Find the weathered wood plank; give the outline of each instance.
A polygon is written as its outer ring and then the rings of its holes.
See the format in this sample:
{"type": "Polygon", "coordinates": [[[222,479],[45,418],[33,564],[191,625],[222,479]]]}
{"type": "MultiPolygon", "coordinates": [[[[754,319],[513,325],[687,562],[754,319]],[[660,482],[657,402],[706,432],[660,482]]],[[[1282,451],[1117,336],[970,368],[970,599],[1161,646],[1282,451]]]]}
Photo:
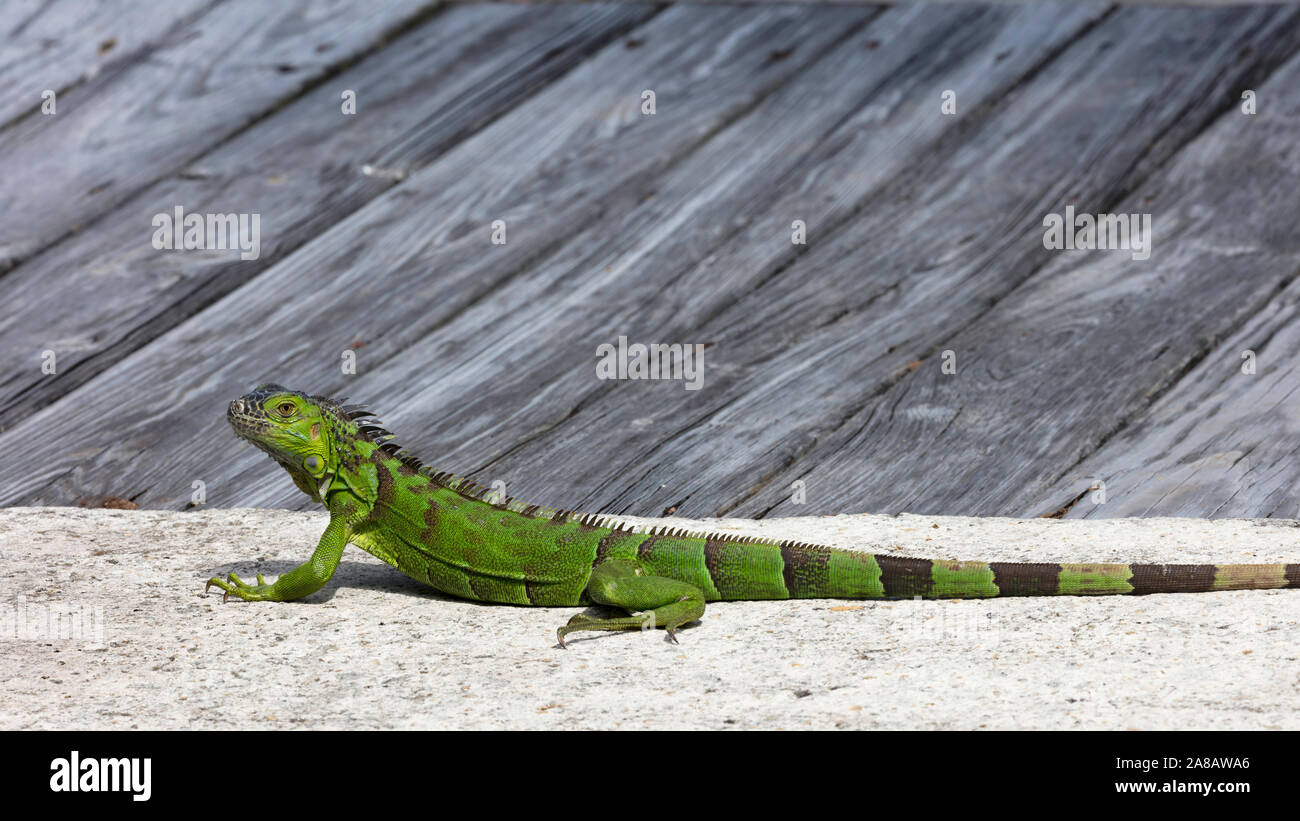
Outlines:
{"type": "MultiPolygon", "coordinates": [[[[773,4],[817,6],[832,5],[877,5],[942,4],[946,5],[1031,4],[1053,4],[1055,0],[664,0],[669,3],[706,5],[711,4],[740,4],[758,6],[773,4]]],[[[1194,7],[1226,7],[1291,4],[1295,0],[1114,0],[1115,6],[1194,7]]],[[[560,4],[578,2],[587,2],[587,0],[514,0],[520,2],[543,4],[560,4]]]]}
{"type": "MultiPolygon", "coordinates": [[[[757,248],[755,261],[775,267],[790,250],[787,225],[778,226],[774,243],[768,226],[749,231],[735,217],[786,179],[802,179],[801,187],[826,185],[810,216],[849,213],[870,187],[905,169],[929,140],[955,125],[953,120],[906,102],[911,95],[936,94],[935,73],[967,79],[956,84],[972,107],[995,97],[1103,12],[1098,5],[1077,7],[1071,15],[1010,9],[901,9],[880,18],[835,49],[654,182],[651,198],[639,193],[616,214],[570,236],[562,252],[536,262],[526,278],[464,312],[393,359],[368,368],[345,388],[355,396],[383,396],[385,418],[398,429],[425,435],[411,440],[419,453],[438,454],[441,463],[461,467],[460,454],[481,462],[485,443],[499,453],[573,405],[577,393],[592,390],[590,357],[603,332],[649,311],[665,318],[683,306],[679,303],[653,304],[666,282],[709,255],[725,229],[742,231],[735,245],[757,248]],[[949,63],[898,82],[899,72],[920,53],[942,55],[949,63]],[[892,131],[879,132],[878,125],[894,107],[906,116],[892,131]],[[429,431],[431,416],[442,422],[429,431]]],[[[742,289],[766,276],[765,266],[728,266],[728,287],[742,289]]],[[[292,491],[271,483],[274,504],[302,505],[292,491]]],[[[538,492],[557,493],[545,480],[553,475],[544,465],[533,473],[538,492]]],[[[700,310],[701,288],[670,290],[700,310]]],[[[263,481],[265,469],[254,459],[252,473],[239,484],[263,481]]],[[[592,454],[577,447],[559,459],[592,454]]],[[[380,353],[362,352],[372,362],[380,353]]]]}
{"type": "MultiPolygon", "coordinates": [[[[1300,385],[1295,352],[1300,346],[1300,290],[1294,282],[1262,311],[1208,354],[1175,387],[1105,440],[1104,444],[1043,491],[1025,493],[1024,509],[1033,515],[1050,515],[1065,508],[1066,518],[1106,518],[1128,516],[1267,517],[1292,515],[1300,506],[1296,453],[1300,446],[1300,426],[1295,417],[1296,392],[1300,385]],[[1249,349],[1258,353],[1257,374],[1243,374],[1241,353],[1249,349]]],[[[1244,245],[1239,252],[1255,258],[1258,250],[1244,245]]],[[[1234,250],[1219,246],[1218,255],[1233,256],[1234,250]]],[[[1127,420],[1110,420],[1117,426],[1127,420]]]]}
{"type": "MultiPolygon", "coordinates": [[[[1185,377],[1146,408],[1145,395],[1128,397],[1127,413],[1099,413],[1094,403],[1070,404],[1071,425],[1103,444],[1044,490],[1027,485],[1009,502],[1035,514],[1049,514],[1085,494],[1066,514],[1070,518],[1133,516],[1267,517],[1293,515],[1300,507],[1300,418],[1297,414],[1300,338],[1300,239],[1294,230],[1295,191],[1300,190],[1300,162],[1294,154],[1294,136],[1300,124],[1300,100],[1293,92],[1300,82],[1300,61],[1297,57],[1257,92],[1270,103],[1248,120],[1227,116],[1189,151],[1158,192],[1157,230],[1161,280],[1145,277],[1123,282],[1131,290],[1148,283],[1153,293],[1147,305],[1128,307],[1103,327],[1122,343],[1123,373],[1135,372],[1138,388],[1144,379],[1154,393],[1193,362],[1185,377]],[[1221,305],[1226,319],[1249,312],[1239,281],[1291,282],[1233,333],[1193,324],[1200,301],[1221,305]],[[1196,346],[1180,355],[1156,335],[1162,330],[1175,339],[1185,324],[1205,356],[1196,362],[1196,346]],[[1242,372],[1247,349],[1256,353],[1256,373],[1242,372]],[[1152,340],[1129,325],[1150,322],[1152,340]],[[1104,483],[1104,499],[1086,491],[1099,480],[1104,483]],[[1249,221],[1224,217],[1250,213],[1249,221]]],[[[1116,295],[1116,286],[1098,282],[1103,294],[1116,295]]]]}
{"type": "Polygon", "coordinates": [[[23,115],[39,110],[44,89],[59,94],[78,83],[92,79],[107,70],[119,71],[123,64],[141,60],[173,27],[197,16],[211,0],[176,0],[165,4],[100,0],[6,0],[0,25],[0,128],[23,115]]]}
{"type": "Polygon", "coordinates": [[[125,199],[204,152],[328,74],[332,67],[368,52],[386,35],[419,17],[431,0],[388,0],[359,15],[352,0],[266,4],[255,0],[231,0],[170,31],[167,39],[142,60],[65,91],[54,116],[31,115],[0,132],[0,248],[0,270],[10,267],[122,203],[125,199]]]}
{"type": "Polygon", "coordinates": [[[154,341],[51,406],[0,435],[2,441],[21,442],[35,434],[59,445],[35,463],[0,467],[3,497],[70,501],[87,494],[139,495],[146,503],[182,505],[195,478],[210,482],[209,501],[225,504],[284,491],[258,464],[260,486],[241,481],[254,461],[248,451],[232,461],[233,442],[218,412],[229,396],[268,376],[327,390],[339,385],[338,354],[353,341],[364,341],[362,368],[391,356],[527,271],[532,261],[565,246],[572,227],[587,225],[621,202],[638,202],[659,173],[752,107],[877,13],[870,9],[828,9],[813,15],[797,9],[673,8],[636,31],[634,39],[607,48],[541,93],[209,309],[154,341]],[[641,90],[650,86],[673,107],[651,118],[640,114],[641,90]],[[512,227],[506,246],[489,245],[489,224],[499,217],[512,227]]]}
{"type": "MultiPolygon", "coordinates": [[[[1230,82],[1228,89],[1253,88],[1274,107],[1269,119],[1246,117],[1233,105],[1170,163],[1119,200],[1083,195],[1076,205],[1081,212],[1153,213],[1156,241],[1149,261],[1121,252],[1052,253],[1042,269],[957,334],[935,340],[929,351],[950,350],[956,354],[957,375],[943,375],[937,355],[859,410],[790,469],[777,474],[772,486],[802,477],[813,509],[850,507],[923,512],[953,510],[976,515],[1019,515],[1048,512],[1043,490],[1174,383],[1221,338],[1254,315],[1300,271],[1300,243],[1292,231],[1294,193],[1300,183],[1300,167],[1289,149],[1300,108],[1291,90],[1300,78],[1300,59],[1294,59],[1263,85],[1230,82]],[[1247,212],[1251,220],[1224,218],[1247,212]]],[[[1181,459],[1198,451],[1164,452],[1173,441],[1166,437],[1120,459],[1131,468],[1154,453],[1181,459]]],[[[798,512],[774,486],[745,506],[774,505],[777,513],[798,512]]],[[[1147,481],[1153,474],[1145,468],[1120,480],[1128,488],[1147,481]]],[[[1088,486],[1074,478],[1074,493],[1055,495],[1059,507],[1088,486]]],[[[1260,515],[1278,500],[1262,497],[1247,515],[1260,515]]],[[[1041,227],[1027,241],[1041,242],[1041,227]]],[[[1115,447],[1137,446],[1130,437],[1115,447]]],[[[1198,439],[1220,427],[1215,422],[1198,439]]],[[[1122,514],[1106,506],[1105,515],[1122,514]]]]}
{"type": "MultiPolygon", "coordinates": [[[[922,4],[939,2],[948,5],[987,5],[991,2],[1011,4],[1043,4],[1046,0],[664,0],[669,3],[690,4],[744,4],[758,6],[769,4],[798,4],[811,6],[860,4],[891,5],[922,4]]],[[[1288,3],[1290,0],[1116,0],[1115,5],[1130,6],[1184,6],[1188,7],[1211,6],[1275,5],[1288,3]]],[[[544,4],[559,4],[586,1],[582,0],[515,0],[521,2],[544,4]]]]}
{"type": "MultiPolygon", "coordinates": [[[[888,180],[947,165],[946,150],[933,144],[945,135],[955,139],[971,124],[939,113],[940,92],[951,85],[977,120],[1039,64],[1098,19],[1102,8],[1078,6],[1072,18],[1055,10],[1003,8],[896,8],[836,49],[656,183],[654,196],[614,223],[575,237],[569,252],[538,264],[529,280],[457,318],[377,372],[360,376],[352,392],[388,395],[414,383],[424,388],[385,412],[396,429],[407,431],[414,450],[485,481],[506,480],[511,493],[564,505],[600,506],[600,495],[641,476],[648,437],[671,438],[673,429],[689,428],[716,394],[712,371],[704,390],[692,394],[674,383],[610,383],[594,379],[596,347],[626,334],[633,342],[717,342],[710,355],[739,327],[764,339],[760,359],[783,347],[802,322],[799,310],[768,311],[768,282],[806,250],[790,243],[791,220],[803,219],[818,237],[866,206],[888,180]],[[434,380],[420,372],[447,347],[456,355],[434,380]],[[437,429],[425,431],[431,411],[440,420],[437,429]],[[915,66],[916,54],[928,55],[924,66],[915,66]]],[[[796,304],[827,283],[814,277],[793,276],[796,304]]],[[[828,294],[837,304],[859,275],[856,266],[828,294]]],[[[723,437],[715,447],[743,459],[748,450],[723,437]]],[[[883,199],[875,207],[892,212],[895,206],[883,199]]]]}
{"type": "MultiPolygon", "coordinates": [[[[483,478],[505,478],[517,496],[639,514],[672,507],[709,514],[739,506],[740,514],[758,513],[787,497],[789,482],[851,444],[856,468],[809,496],[809,505],[793,512],[891,510],[913,490],[888,462],[928,447],[926,438],[901,437],[886,459],[870,456],[879,443],[848,438],[875,413],[887,415],[907,386],[878,397],[903,372],[958,327],[973,320],[1048,260],[1041,244],[1041,217],[1073,198],[1085,203],[1113,201],[1190,138],[1252,78],[1257,79],[1295,47],[1293,9],[1207,13],[1219,27],[1206,26],[1207,17],[1146,10],[1124,10],[1114,15],[999,107],[995,119],[960,145],[929,158],[863,208],[862,217],[712,317],[706,298],[723,272],[735,270],[723,254],[680,282],[683,298],[659,297],[683,319],[622,322],[619,332],[648,341],[713,342],[708,387],[691,395],[675,383],[633,382],[594,384],[595,399],[563,383],[559,396],[546,396],[540,379],[530,380],[520,394],[540,393],[509,424],[518,430],[509,447],[497,446],[483,478]],[[1106,77],[1106,94],[1075,94],[1079,76],[1106,77]],[[549,414],[519,419],[546,401],[549,414]]],[[[909,464],[922,482],[943,481],[948,464],[939,458],[909,464]]],[[[947,458],[977,466],[981,453],[972,448],[947,458]]],[[[459,434],[466,421],[454,415],[445,423],[459,434]]],[[[788,224],[788,213],[771,227],[774,237],[788,224]]],[[[586,339],[583,353],[592,358],[595,340],[586,339]]]]}
{"type": "Polygon", "coordinates": [[[15,269],[2,281],[7,300],[25,309],[0,323],[0,429],[47,405],[192,314],[243,284],[301,245],[572,68],[588,54],[655,13],[654,7],[473,5],[450,8],[189,164],[184,172],[159,181],[106,215],[89,231],[64,240],[15,269]],[[258,260],[240,260],[238,252],[159,252],[150,245],[152,215],[171,212],[179,204],[188,213],[259,213],[262,241],[258,260]],[[47,380],[33,364],[44,349],[56,352],[60,378],[47,380]],[[343,88],[358,94],[358,114],[343,117],[340,107],[343,88]]]}

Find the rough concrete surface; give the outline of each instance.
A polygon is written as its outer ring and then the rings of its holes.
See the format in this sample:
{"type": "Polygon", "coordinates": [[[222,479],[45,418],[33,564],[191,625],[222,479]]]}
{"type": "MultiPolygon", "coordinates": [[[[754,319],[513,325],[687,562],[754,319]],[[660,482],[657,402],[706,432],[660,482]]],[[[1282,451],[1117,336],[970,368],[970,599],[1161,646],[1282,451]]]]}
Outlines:
{"type": "MultiPolygon", "coordinates": [[[[227,603],[203,592],[203,581],[215,574],[279,574],[308,557],[326,520],[324,514],[245,509],[187,512],[15,508],[0,510],[0,728],[677,728],[1300,729],[1300,591],[1253,591],[1123,597],[877,602],[810,600],[711,604],[701,624],[681,631],[679,647],[654,633],[575,634],[567,651],[557,648],[553,631],[578,609],[499,606],[455,600],[419,585],[356,548],[350,548],[333,580],[323,591],[298,603],[227,603]]],[[[1166,519],[1068,520],[857,515],[831,517],[672,523],[925,557],[1012,560],[1196,562],[1300,562],[1297,521],[1166,519]]]]}

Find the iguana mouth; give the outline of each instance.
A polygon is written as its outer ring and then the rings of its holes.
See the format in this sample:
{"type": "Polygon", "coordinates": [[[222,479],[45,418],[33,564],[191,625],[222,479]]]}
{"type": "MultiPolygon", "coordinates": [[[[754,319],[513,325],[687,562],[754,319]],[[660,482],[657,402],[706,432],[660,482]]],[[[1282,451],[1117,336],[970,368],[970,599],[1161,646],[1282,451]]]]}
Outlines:
{"type": "Polygon", "coordinates": [[[256,434],[268,432],[271,427],[262,414],[255,412],[256,405],[240,399],[231,402],[227,411],[227,420],[240,438],[262,445],[256,434]]]}
{"type": "Polygon", "coordinates": [[[268,446],[261,441],[262,435],[271,431],[272,427],[262,408],[263,401],[272,394],[289,392],[278,384],[266,383],[258,386],[251,392],[231,402],[227,411],[227,419],[238,437],[252,442],[268,452],[272,452],[268,446]]]}
{"type": "Polygon", "coordinates": [[[227,420],[238,438],[251,443],[287,469],[293,467],[269,438],[274,428],[261,409],[261,401],[255,398],[255,393],[230,402],[227,411],[227,420]]]}

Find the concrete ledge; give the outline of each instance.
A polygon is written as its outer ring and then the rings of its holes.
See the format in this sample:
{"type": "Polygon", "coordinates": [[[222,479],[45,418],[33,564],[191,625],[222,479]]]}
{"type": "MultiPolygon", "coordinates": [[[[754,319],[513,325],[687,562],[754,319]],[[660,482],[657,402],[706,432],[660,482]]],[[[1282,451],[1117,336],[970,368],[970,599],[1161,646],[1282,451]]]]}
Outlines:
{"type": "MultiPolygon", "coordinates": [[[[14,508],[0,510],[0,728],[879,728],[1300,729],[1300,591],[1253,591],[1132,597],[1013,599],[978,601],[792,601],[712,604],[700,625],[682,631],[680,647],[665,642],[663,634],[575,634],[568,652],[556,648],[553,630],[575,611],[476,604],[443,597],[352,547],[329,587],[301,603],[229,605],[202,593],[204,579],[224,572],[279,574],[307,558],[325,524],[324,514],[245,509],[192,512],[14,508]]],[[[928,557],[1015,561],[1300,562],[1300,523],[1287,520],[1128,519],[1067,521],[861,515],[764,521],[671,519],[674,524],[928,557]]]]}

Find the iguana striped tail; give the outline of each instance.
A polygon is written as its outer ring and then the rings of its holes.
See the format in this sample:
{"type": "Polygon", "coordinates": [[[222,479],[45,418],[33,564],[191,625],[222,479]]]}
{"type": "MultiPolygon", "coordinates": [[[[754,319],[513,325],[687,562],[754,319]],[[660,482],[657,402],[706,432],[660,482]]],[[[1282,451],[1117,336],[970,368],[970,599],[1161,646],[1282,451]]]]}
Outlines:
{"type": "MultiPolygon", "coordinates": [[[[1001,596],[1072,595],[1111,595],[1258,589],[1300,588],[1300,564],[1161,564],[985,562],[914,558],[833,548],[809,543],[727,535],[662,526],[641,531],[608,517],[559,513],[558,521],[594,528],[600,541],[594,563],[597,567],[612,559],[630,560],[650,574],[674,579],[699,587],[705,601],[804,598],[987,598],[1001,596]]],[[[541,510],[538,515],[549,516],[553,511],[541,510]]]]}
{"type": "Polygon", "coordinates": [[[601,546],[585,591],[591,602],[624,608],[630,615],[603,619],[579,613],[556,632],[561,647],[567,635],[576,631],[633,629],[647,625],[664,627],[674,642],[676,628],[702,616],[707,601],[806,598],[873,599],[905,598],[947,599],[1059,595],[1113,595],[1300,587],[1300,564],[1214,565],[983,562],[909,558],[845,550],[794,542],[771,543],[757,540],[665,530],[637,533],[617,526],[601,538],[601,546]]]}
{"type": "MultiPolygon", "coordinates": [[[[1109,563],[1025,563],[934,560],[859,553],[797,543],[776,544],[782,566],[782,580],[790,598],[850,597],[855,598],[985,598],[1001,596],[1071,595],[1109,595],[1291,588],[1300,588],[1300,564],[1131,564],[1109,563]]],[[[725,600],[729,591],[719,590],[725,600]]]]}

